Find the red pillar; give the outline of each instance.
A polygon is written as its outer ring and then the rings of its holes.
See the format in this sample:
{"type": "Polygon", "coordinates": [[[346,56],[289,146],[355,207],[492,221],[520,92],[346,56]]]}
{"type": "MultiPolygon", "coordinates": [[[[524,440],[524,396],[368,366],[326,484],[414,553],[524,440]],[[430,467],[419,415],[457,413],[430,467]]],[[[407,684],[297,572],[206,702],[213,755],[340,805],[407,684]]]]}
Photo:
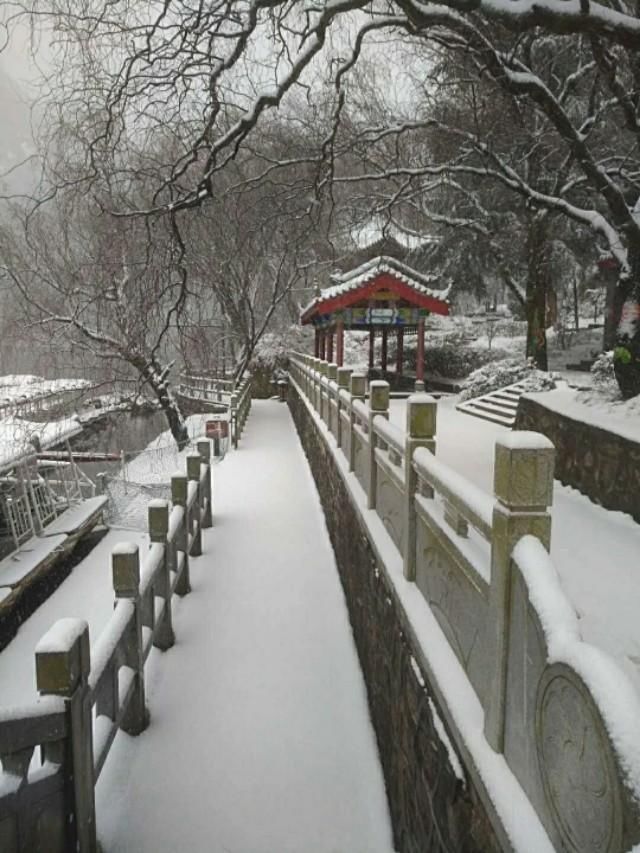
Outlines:
{"type": "Polygon", "coordinates": [[[416,376],[416,380],[424,384],[424,335],[425,323],[424,318],[420,318],[418,322],[417,333],[417,353],[416,376]]]}
{"type": "Polygon", "coordinates": [[[339,367],[343,366],[344,354],[344,324],[342,320],[339,320],[337,324],[337,330],[336,347],[337,351],[336,356],[336,362],[339,367]]]}
{"type": "Polygon", "coordinates": [[[334,346],[333,348],[334,335],[333,330],[328,330],[327,353],[327,361],[331,363],[333,362],[333,352],[334,346]]]}
{"type": "Polygon", "coordinates": [[[375,336],[375,330],[372,326],[370,329],[369,344],[369,368],[371,371],[374,367],[375,336]]]}
{"type": "Polygon", "coordinates": [[[396,369],[396,373],[397,377],[401,377],[403,375],[403,371],[404,327],[398,327],[397,332],[397,346],[396,369]]]}
{"type": "Polygon", "coordinates": [[[387,371],[388,353],[388,330],[385,326],[382,330],[381,359],[381,368],[384,375],[387,371]]]}
{"type": "Polygon", "coordinates": [[[320,355],[320,331],[316,326],[315,331],[314,357],[319,359],[320,355]]]}

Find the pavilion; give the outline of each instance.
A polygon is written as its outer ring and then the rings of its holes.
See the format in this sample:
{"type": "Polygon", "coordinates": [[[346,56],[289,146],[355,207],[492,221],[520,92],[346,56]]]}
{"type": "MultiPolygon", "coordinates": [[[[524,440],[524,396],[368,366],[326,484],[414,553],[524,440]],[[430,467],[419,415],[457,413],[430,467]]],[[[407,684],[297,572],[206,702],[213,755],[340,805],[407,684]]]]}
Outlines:
{"type": "Polygon", "coordinates": [[[396,377],[402,377],[405,334],[417,334],[417,354],[416,381],[424,383],[424,344],[425,318],[431,313],[449,315],[448,291],[432,287],[435,277],[425,276],[395,258],[383,255],[373,258],[352,270],[330,276],[332,284],[317,295],[302,312],[301,324],[312,324],[315,329],[315,357],[343,366],[344,330],[369,330],[369,369],[373,370],[376,334],[381,338],[381,351],[380,368],[386,375],[388,364],[388,340],[390,331],[396,335],[396,377]]]}

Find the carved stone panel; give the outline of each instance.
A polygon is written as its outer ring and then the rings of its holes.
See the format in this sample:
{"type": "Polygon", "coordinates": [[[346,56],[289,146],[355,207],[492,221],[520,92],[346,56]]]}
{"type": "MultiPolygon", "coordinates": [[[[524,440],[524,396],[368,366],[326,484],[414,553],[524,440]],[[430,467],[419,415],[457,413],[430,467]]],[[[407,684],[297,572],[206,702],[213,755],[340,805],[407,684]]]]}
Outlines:
{"type": "Polygon", "coordinates": [[[545,810],[545,798],[538,767],[535,727],[536,696],[539,682],[547,664],[547,648],[543,632],[535,610],[530,606],[526,584],[516,565],[512,564],[513,575],[509,625],[504,752],[509,766],[539,813],[545,810]]]}
{"type": "Polygon", "coordinates": [[[467,674],[483,705],[488,679],[486,632],[486,623],[488,612],[488,604],[478,587],[470,580],[464,568],[457,564],[451,552],[446,546],[446,539],[419,519],[417,525],[417,550],[416,583],[424,596],[467,674]]]}
{"type": "Polygon", "coordinates": [[[350,435],[350,431],[349,416],[343,412],[341,412],[342,431],[341,434],[341,444],[342,450],[346,458],[349,459],[350,435]]]}
{"type": "Polygon", "coordinates": [[[405,521],[403,509],[403,494],[399,487],[383,469],[379,466],[377,480],[377,500],[376,504],[377,512],[395,545],[402,555],[404,550],[405,536],[405,521]]]}
{"type": "Polygon", "coordinates": [[[558,837],[564,849],[576,853],[618,853],[622,848],[622,796],[615,758],[602,720],[588,689],[573,670],[562,664],[553,664],[546,669],[539,683],[536,705],[536,734],[538,761],[547,804],[558,837]]]}
{"type": "Polygon", "coordinates": [[[361,438],[356,431],[354,434],[354,448],[355,452],[354,459],[354,471],[361,486],[366,491],[368,487],[368,454],[361,438]]]}

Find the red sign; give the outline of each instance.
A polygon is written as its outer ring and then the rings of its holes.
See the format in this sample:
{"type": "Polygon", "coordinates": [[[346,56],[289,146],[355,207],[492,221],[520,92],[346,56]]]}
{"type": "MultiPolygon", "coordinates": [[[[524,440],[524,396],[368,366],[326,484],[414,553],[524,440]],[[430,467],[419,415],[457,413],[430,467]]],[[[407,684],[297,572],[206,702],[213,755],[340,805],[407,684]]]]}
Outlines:
{"type": "Polygon", "coordinates": [[[205,431],[206,438],[216,439],[227,438],[228,436],[228,421],[224,420],[211,420],[206,422],[205,431]]]}

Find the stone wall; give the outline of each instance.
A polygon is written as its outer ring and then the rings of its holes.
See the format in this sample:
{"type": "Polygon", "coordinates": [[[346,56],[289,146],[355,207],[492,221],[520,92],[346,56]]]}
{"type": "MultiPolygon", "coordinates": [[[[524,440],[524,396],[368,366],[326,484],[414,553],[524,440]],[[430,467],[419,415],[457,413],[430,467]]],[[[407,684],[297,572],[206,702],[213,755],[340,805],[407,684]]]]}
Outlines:
{"type": "Polygon", "coordinates": [[[515,429],[536,431],[542,433],[552,441],[556,449],[555,476],[564,484],[574,487],[595,502],[608,509],[628,512],[640,523],[640,444],[618,435],[547,408],[539,400],[524,396],[519,400],[515,429]]]}
{"type": "Polygon", "coordinates": [[[299,435],[317,484],[344,590],[355,640],[367,688],[370,709],[386,783],[396,848],[401,853],[493,853],[502,849],[488,816],[468,774],[461,780],[456,774],[437,728],[444,726],[428,677],[418,666],[410,639],[404,631],[399,607],[380,567],[332,454],[292,384],[289,389],[289,404],[299,435]]]}

